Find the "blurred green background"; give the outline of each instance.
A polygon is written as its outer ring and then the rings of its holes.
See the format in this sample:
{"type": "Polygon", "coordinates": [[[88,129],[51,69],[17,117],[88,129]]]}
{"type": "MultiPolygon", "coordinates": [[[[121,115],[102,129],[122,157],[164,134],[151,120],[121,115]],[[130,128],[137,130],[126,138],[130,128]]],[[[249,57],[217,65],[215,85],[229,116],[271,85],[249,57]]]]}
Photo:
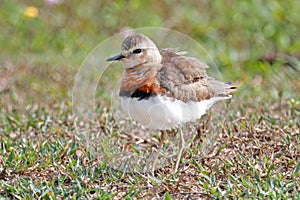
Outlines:
{"type": "MultiPolygon", "coordinates": [[[[167,199],[185,190],[189,194],[205,194],[202,198],[221,199],[225,194],[230,198],[267,199],[299,199],[299,152],[300,136],[299,132],[300,100],[300,0],[276,0],[218,0],[180,1],[164,0],[160,1],[140,0],[121,1],[75,0],[1,0],[0,5],[0,175],[0,194],[10,199],[64,198],[103,199],[122,198],[126,199],[157,198],[157,191],[167,199]],[[119,136],[124,133],[123,124],[117,124],[109,108],[101,110],[102,101],[107,98],[103,82],[113,82],[121,73],[122,68],[108,68],[107,75],[98,86],[96,100],[99,126],[92,120],[78,122],[72,111],[72,96],[74,81],[81,64],[91,51],[101,42],[127,28],[142,28],[145,27],[161,27],[178,31],[191,37],[202,45],[217,65],[225,81],[231,80],[240,87],[233,97],[220,112],[210,114],[193,126],[197,129],[197,138],[187,150],[179,175],[172,176],[167,168],[158,170],[158,177],[149,178],[133,173],[111,171],[107,161],[99,160],[93,155],[103,152],[97,148],[102,145],[101,139],[111,138],[110,143],[118,144],[119,136]],[[200,151],[207,147],[201,139],[220,133],[214,144],[216,152],[203,157],[200,151]],[[212,115],[224,117],[225,121],[220,123],[212,119],[212,115]]],[[[122,139],[133,147],[133,137],[122,139]]],[[[109,145],[113,147],[124,149],[121,145],[109,145]]],[[[146,130],[142,129],[139,133],[143,134],[146,130]]]]}
{"type": "Polygon", "coordinates": [[[128,27],[134,28],[149,27],[164,27],[184,33],[202,44],[217,64],[225,79],[236,80],[242,85],[241,89],[253,89],[255,95],[261,93],[262,89],[260,87],[264,86],[264,90],[275,88],[275,93],[281,93],[285,89],[287,97],[299,90],[299,83],[295,81],[295,74],[299,74],[300,36],[300,2],[292,0],[283,1],[241,1],[237,0],[221,1],[190,1],[186,2],[166,0],[157,2],[133,0],[129,1],[99,1],[93,0],[81,1],[61,0],[29,1],[17,1],[3,0],[0,9],[0,48],[1,68],[13,65],[13,69],[22,76],[17,78],[17,82],[21,88],[35,93],[24,94],[32,101],[36,101],[40,96],[42,101],[46,98],[50,98],[48,102],[55,99],[62,94],[64,98],[72,88],[72,84],[77,70],[84,59],[93,48],[102,41],[128,27]],[[294,88],[290,87],[291,81],[284,85],[285,80],[292,81],[294,88]]]}

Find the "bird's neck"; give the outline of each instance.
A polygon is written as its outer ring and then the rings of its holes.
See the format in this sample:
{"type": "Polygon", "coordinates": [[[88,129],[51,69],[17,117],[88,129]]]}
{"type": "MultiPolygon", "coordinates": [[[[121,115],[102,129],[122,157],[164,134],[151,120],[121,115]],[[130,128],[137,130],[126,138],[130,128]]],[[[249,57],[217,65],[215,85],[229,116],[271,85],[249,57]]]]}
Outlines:
{"type": "Polygon", "coordinates": [[[137,89],[143,86],[156,84],[157,80],[156,78],[157,76],[157,70],[153,65],[151,66],[144,65],[140,65],[132,68],[127,68],[126,67],[123,73],[121,84],[120,91],[124,91],[133,92],[137,89]]]}

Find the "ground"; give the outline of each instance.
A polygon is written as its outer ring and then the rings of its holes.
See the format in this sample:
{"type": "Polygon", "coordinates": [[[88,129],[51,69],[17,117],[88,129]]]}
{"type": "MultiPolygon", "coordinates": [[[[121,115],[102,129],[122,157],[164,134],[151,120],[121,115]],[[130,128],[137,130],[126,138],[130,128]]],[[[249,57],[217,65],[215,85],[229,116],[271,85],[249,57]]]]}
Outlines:
{"type": "Polygon", "coordinates": [[[0,68],[0,197],[11,199],[66,199],[70,198],[127,199],[158,198],[173,199],[219,199],[223,198],[268,199],[300,199],[300,193],[300,50],[299,29],[300,19],[298,15],[300,6],[298,1],[267,1],[263,3],[252,1],[205,1],[185,3],[166,1],[154,4],[150,1],[133,1],[112,3],[108,1],[88,1],[73,3],[73,1],[5,1],[0,8],[0,25],[4,28],[0,34],[1,59],[0,68]],[[105,87],[121,72],[122,68],[114,68],[99,84],[95,102],[97,116],[86,120],[75,115],[72,108],[72,94],[75,77],[84,59],[97,44],[126,27],[138,28],[147,26],[164,27],[184,33],[205,47],[223,76],[223,80],[231,80],[240,86],[232,99],[216,106],[199,121],[188,125],[184,130],[187,143],[177,174],[171,174],[177,149],[178,135],[175,131],[170,132],[154,176],[141,170],[132,171],[114,167],[112,161],[123,162],[119,158],[113,159],[114,151],[130,152],[134,156],[144,159],[155,152],[160,133],[145,129],[134,123],[127,128],[131,122],[126,119],[121,123],[115,119],[105,87]]]}

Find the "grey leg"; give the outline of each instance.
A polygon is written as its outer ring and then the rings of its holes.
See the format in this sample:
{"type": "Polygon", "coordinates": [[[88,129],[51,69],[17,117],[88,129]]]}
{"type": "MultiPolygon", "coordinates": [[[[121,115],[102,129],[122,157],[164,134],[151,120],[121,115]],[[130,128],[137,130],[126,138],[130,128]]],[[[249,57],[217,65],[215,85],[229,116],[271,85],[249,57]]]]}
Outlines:
{"type": "Polygon", "coordinates": [[[156,153],[152,166],[151,171],[152,174],[154,174],[155,167],[159,156],[160,154],[160,152],[163,146],[164,141],[164,137],[165,131],[163,130],[162,129],[161,134],[159,146],[156,153]]]}
{"type": "Polygon", "coordinates": [[[180,137],[179,150],[176,163],[175,167],[173,171],[173,173],[176,173],[177,172],[180,161],[182,154],[185,144],[185,141],[184,140],[182,128],[180,128],[180,137]]]}

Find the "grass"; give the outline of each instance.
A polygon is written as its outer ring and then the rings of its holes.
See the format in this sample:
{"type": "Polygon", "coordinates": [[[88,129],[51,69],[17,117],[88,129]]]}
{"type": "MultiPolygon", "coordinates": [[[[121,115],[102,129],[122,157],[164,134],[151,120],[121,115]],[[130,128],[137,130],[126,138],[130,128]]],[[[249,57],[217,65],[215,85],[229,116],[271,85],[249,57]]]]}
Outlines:
{"type": "MultiPolygon", "coordinates": [[[[11,199],[80,199],[138,199],[145,198],[186,199],[190,198],[219,199],[223,198],[236,199],[300,199],[300,75],[299,56],[300,48],[298,15],[300,6],[297,1],[268,1],[264,2],[252,1],[225,1],[177,3],[166,1],[154,4],[149,1],[134,1],[125,2],[97,1],[79,2],[67,1],[50,5],[40,1],[5,1],[0,8],[0,25],[5,28],[0,34],[0,156],[0,197],[11,199]],[[232,101],[217,106],[197,123],[189,124],[184,131],[189,142],[180,165],[179,172],[173,175],[170,173],[176,157],[178,134],[171,132],[164,148],[155,176],[140,171],[134,172],[120,168],[131,166],[143,168],[139,158],[146,163],[151,159],[158,143],[158,134],[154,133],[146,135],[149,131],[125,119],[121,123],[115,119],[108,103],[103,103],[107,96],[103,92],[104,88],[98,88],[96,104],[97,117],[85,120],[79,118],[72,112],[72,91],[76,73],[82,61],[97,44],[127,26],[135,28],[153,26],[170,28],[185,33],[203,45],[218,66],[225,80],[239,80],[240,86],[232,101]],[[39,15],[30,19],[23,14],[28,6],[35,6],[39,11],[39,15]],[[117,155],[120,151],[129,152],[130,158],[126,163],[117,155]]],[[[114,80],[116,70],[107,75],[114,80]]]]}

